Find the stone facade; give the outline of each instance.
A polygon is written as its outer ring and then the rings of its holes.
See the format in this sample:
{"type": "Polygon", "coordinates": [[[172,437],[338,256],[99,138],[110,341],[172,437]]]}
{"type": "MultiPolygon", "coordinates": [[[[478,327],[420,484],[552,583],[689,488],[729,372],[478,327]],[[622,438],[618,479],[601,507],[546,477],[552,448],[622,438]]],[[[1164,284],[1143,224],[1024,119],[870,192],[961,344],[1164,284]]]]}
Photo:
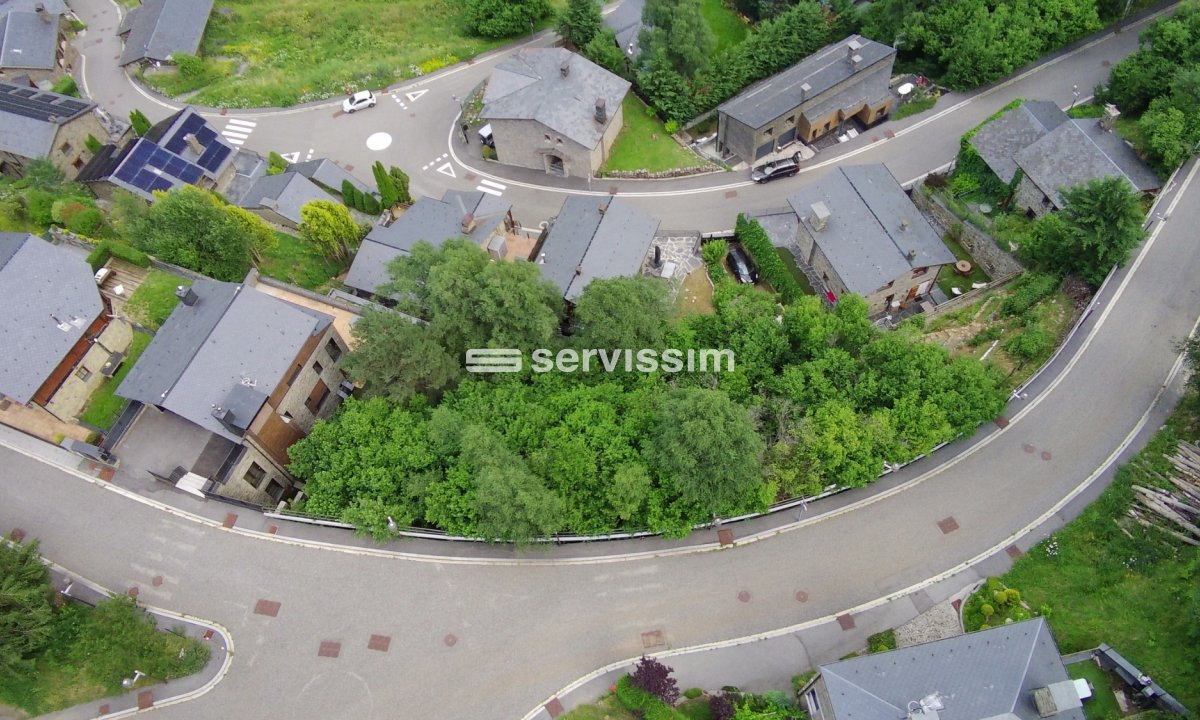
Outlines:
{"type": "MultiPolygon", "coordinates": [[[[86,141],[89,134],[103,143],[109,136],[93,109],[60,126],[57,132],[49,155],[47,159],[69,179],[73,179],[92,157],[93,153],[87,148],[86,141]]],[[[0,151],[0,172],[21,178],[24,174],[24,168],[32,159],[8,152],[0,151]]]]}
{"type": "Polygon", "coordinates": [[[79,56],[78,52],[69,40],[69,34],[71,30],[70,23],[65,17],[60,15],[58,21],[58,33],[56,42],[55,59],[53,68],[26,68],[12,67],[0,68],[0,81],[11,82],[13,78],[21,76],[27,77],[40,87],[47,87],[63,77],[70,74],[74,67],[78,64],[79,56]]]}
{"type": "Polygon", "coordinates": [[[600,141],[595,148],[587,148],[534,120],[514,120],[500,119],[490,120],[499,163],[528,168],[565,177],[585,177],[596,172],[606,160],[623,125],[623,108],[619,104],[600,141]]]}
{"type": "Polygon", "coordinates": [[[1023,265],[1013,257],[1011,253],[999,247],[994,238],[986,234],[968,222],[962,221],[952,213],[937,199],[926,194],[921,185],[917,185],[910,194],[914,203],[941,235],[945,235],[951,226],[958,224],[962,229],[959,241],[980,267],[992,278],[1006,276],[1024,269],[1023,265]]]}
{"type": "Polygon", "coordinates": [[[70,421],[81,413],[86,407],[93,394],[107,379],[102,373],[103,367],[113,352],[127,352],[132,341],[133,331],[129,323],[122,320],[114,320],[107,325],[69,375],[46,404],[46,409],[61,420],[70,421]]]}
{"type": "Polygon", "coordinates": [[[1055,208],[1051,196],[1036,185],[1028,176],[1022,175],[1014,195],[1014,202],[1016,206],[1032,216],[1040,216],[1053,211],[1055,208]]]}

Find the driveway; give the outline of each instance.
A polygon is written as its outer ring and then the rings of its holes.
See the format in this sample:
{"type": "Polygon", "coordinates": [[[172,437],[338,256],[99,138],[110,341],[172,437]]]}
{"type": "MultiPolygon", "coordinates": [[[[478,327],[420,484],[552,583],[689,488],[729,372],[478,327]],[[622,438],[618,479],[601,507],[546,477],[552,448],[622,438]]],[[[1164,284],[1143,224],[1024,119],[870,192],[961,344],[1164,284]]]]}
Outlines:
{"type": "Polygon", "coordinates": [[[236,446],[232,443],[188,421],[146,405],[132,426],[112,451],[121,462],[120,469],[123,474],[142,481],[154,480],[152,473],[167,478],[178,466],[204,477],[211,477],[216,474],[225,458],[236,446]]]}

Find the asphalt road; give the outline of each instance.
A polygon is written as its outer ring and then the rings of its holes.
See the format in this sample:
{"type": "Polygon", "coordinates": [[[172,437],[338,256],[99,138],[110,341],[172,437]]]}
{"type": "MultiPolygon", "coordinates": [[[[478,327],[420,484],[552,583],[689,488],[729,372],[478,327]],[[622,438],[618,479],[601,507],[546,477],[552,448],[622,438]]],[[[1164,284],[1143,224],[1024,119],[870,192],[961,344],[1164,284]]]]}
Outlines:
{"type": "MultiPolygon", "coordinates": [[[[247,536],[139,501],[6,449],[0,451],[0,528],[21,527],[42,541],[45,555],[107,587],[121,589],[138,584],[145,602],[215,620],[231,630],[238,648],[229,675],[204,698],[161,710],[165,717],[517,718],[563,685],[596,667],[641,653],[641,633],[658,628],[672,648],[746,635],[834,614],[936,577],[1008,541],[1105,464],[1140,423],[1177,362],[1175,348],[1200,315],[1192,232],[1200,221],[1200,193],[1194,182],[1103,307],[1070,368],[1014,413],[1011,424],[937,470],[891,493],[807,522],[765,541],[722,552],[559,563],[544,556],[523,564],[389,557],[247,536]],[[260,598],[282,603],[276,618],[253,613],[260,598]],[[392,638],[386,653],[366,648],[372,633],[392,638]],[[338,658],[317,656],[321,641],[341,642],[338,658]],[[959,528],[946,535],[937,524],[951,516],[959,528]],[[796,603],[796,591],[808,593],[808,602],[796,603]],[[738,602],[744,589],[753,601],[738,602]]],[[[884,160],[902,181],[951,159],[960,133],[1013,97],[1047,97],[1069,104],[1071,83],[1088,88],[1106,72],[1102,65],[1133,49],[1132,32],[1110,38],[946,113],[897,125],[915,129],[863,151],[854,162],[884,160]]],[[[328,106],[259,119],[245,146],[291,152],[283,143],[312,137],[315,151],[363,167],[375,157],[364,150],[365,136],[383,126],[422,135],[424,127],[449,129],[454,109],[446,94],[466,92],[490,60],[433,83],[406,109],[394,102],[350,117],[332,117],[328,106]]],[[[759,188],[738,189],[733,208],[723,204],[724,188],[646,199],[669,227],[706,229],[730,226],[736,208],[777,205],[803,177],[759,188]]],[[[415,189],[430,194],[464,181],[421,168],[431,144],[398,142],[377,157],[413,171],[415,189]]],[[[562,194],[513,185],[505,191],[521,213],[556,207],[562,194]]],[[[87,74],[89,90],[108,83],[98,79],[105,39],[92,34],[87,74]]],[[[684,190],[710,180],[692,179],[665,187],[684,190]]],[[[127,85],[111,102],[127,103],[135,97],[127,85]]],[[[104,5],[100,0],[76,0],[75,9],[104,5]]],[[[91,34],[107,24],[87,19],[91,34]]]]}

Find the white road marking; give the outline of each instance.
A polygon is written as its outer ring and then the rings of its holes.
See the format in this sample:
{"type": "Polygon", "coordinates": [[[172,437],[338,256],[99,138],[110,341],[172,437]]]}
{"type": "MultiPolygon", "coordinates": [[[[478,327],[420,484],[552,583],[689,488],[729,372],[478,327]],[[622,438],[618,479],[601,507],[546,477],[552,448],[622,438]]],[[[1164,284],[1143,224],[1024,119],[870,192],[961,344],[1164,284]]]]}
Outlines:
{"type": "Polygon", "coordinates": [[[306,161],[311,160],[314,153],[315,152],[313,148],[309,148],[308,152],[306,156],[306,161]]]}
{"type": "Polygon", "coordinates": [[[391,135],[385,132],[378,132],[369,136],[365,142],[369,150],[380,151],[385,149],[391,145],[392,141],[391,135]]]}
{"type": "Polygon", "coordinates": [[[493,195],[498,197],[502,196],[502,192],[482,185],[480,185],[475,188],[478,192],[479,191],[493,195]]]}
{"type": "Polygon", "coordinates": [[[438,172],[442,173],[449,176],[449,177],[456,178],[456,174],[451,164],[447,162],[438,168],[437,167],[438,172]]]}
{"type": "Polygon", "coordinates": [[[290,163],[294,163],[299,161],[300,152],[292,152],[288,153],[282,153],[280,156],[290,163]]]}
{"type": "Polygon", "coordinates": [[[240,145],[244,144],[244,140],[234,138],[226,137],[226,141],[232,144],[240,146],[240,145]]]}
{"type": "Polygon", "coordinates": [[[499,183],[486,179],[481,179],[480,184],[488,186],[500,190],[504,190],[508,187],[506,185],[499,183]]]}
{"type": "Polygon", "coordinates": [[[257,122],[238,119],[234,118],[229,118],[228,123],[232,125],[237,125],[244,126],[248,128],[253,128],[257,126],[257,122]]]}
{"type": "Polygon", "coordinates": [[[232,129],[228,129],[222,130],[222,135],[228,138],[234,138],[245,139],[249,137],[249,132],[242,132],[232,129]]]}
{"type": "Polygon", "coordinates": [[[406,96],[410,102],[414,102],[428,92],[428,89],[419,90],[406,93],[406,96]]]}

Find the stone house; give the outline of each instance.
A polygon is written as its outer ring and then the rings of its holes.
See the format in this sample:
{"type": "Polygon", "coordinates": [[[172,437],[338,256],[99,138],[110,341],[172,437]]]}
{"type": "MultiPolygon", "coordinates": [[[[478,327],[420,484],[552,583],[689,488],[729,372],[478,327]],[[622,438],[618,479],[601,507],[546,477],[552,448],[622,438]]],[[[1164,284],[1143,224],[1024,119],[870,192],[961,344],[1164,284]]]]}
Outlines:
{"type": "Polygon", "coordinates": [[[911,720],[963,719],[1030,720],[1052,717],[1058,720],[1085,720],[1082,699],[1092,694],[1086,680],[1071,680],[1046,619],[1038,618],[880,653],[869,654],[819,666],[817,676],[798,694],[813,720],[850,720],[860,718],[907,718],[911,720]]]}
{"type": "Polygon", "coordinates": [[[593,279],[638,276],[654,241],[661,221],[617,197],[598,199],[593,197],[569,196],[557,216],[551,222],[543,242],[535,250],[536,262],[541,268],[543,276],[561,289],[565,300],[573,303],[593,279]]]}
{"type": "Polygon", "coordinates": [[[364,239],[355,255],[344,282],[359,297],[372,297],[380,286],[390,281],[387,265],[397,257],[408,254],[417,243],[426,242],[436,247],[453,238],[466,237],[487,251],[493,259],[528,259],[529,248],[523,248],[513,232],[517,225],[511,214],[511,204],[494,195],[477,191],[447,190],[442,199],[422,197],[395,219],[388,218],[373,228],[364,239]]]}
{"type": "Polygon", "coordinates": [[[188,184],[223,193],[237,175],[233,160],[238,150],[223,137],[194,109],[187,107],[154,125],[141,137],[133,138],[122,146],[107,144],[79,171],[77,180],[89,186],[99,198],[110,199],[115,188],[123,188],[153,203],[155,191],[167,191],[188,184]]]}
{"type": "Polygon", "coordinates": [[[726,156],[732,155],[751,163],[796,141],[809,143],[830,132],[839,133],[844,123],[853,119],[868,127],[882,120],[889,114],[894,102],[889,85],[896,49],[857,35],[853,35],[819,50],[790,68],[757,83],[718,107],[717,149],[726,156]]]}
{"type": "Polygon", "coordinates": [[[0,298],[7,311],[0,315],[0,335],[6,339],[0,347],[0,395],[32,409],[39,409],[64,422],[73,422],[98,386],[118,369],[133,336],[129,324],[111,320],[109,306],[100,294],[93,272],[82,254],[23,233],[0,233],[0,298]]]}
{"type": "Polygon", "coordinates": [[[66,38],[71,27],[65,15],[70,11],[61,0],[0,0],[0,81],[15,81],[20,77],[43,87],[68,74],[78,61],[78,53],[66,38]]]}
{"type": "Polygon", "coordinates": [[[1104,117],[1072,119],[1052,102],[1028,101],[981,127],[970,140],[971,145],[994,173],[1004,182],[1011,185],[1015,182],[1014,203],[1032,217],[1063,207],[1062,190],[1086,181],[1108,177],[1122,177],[1138,192],[1154,192],[1162,186],[1159,178],[1112,128],[1119,114],[1114,106],[1107,106],[1104,117]]]}
{"type": "Polygon", "coordinates": [[[89,135],[102,142],[110,138],[109,130],[102,121],[95,104],[76,98],[46,91],[40,91],[26,85],[0,82],[0,172],[15,177],[23,177],[26,164],[35,159],[47,159],[68,178],[75,178],[93,157],[86,144],[89,135]]]}
{"type": "Polygon", "coordinates": [[[317,420],[331,415],[349,390],[339,365],[347,351],[347,342],[334,331],[331,316],[286,301],[249,286],[198,278],[190,287],[179,289],[181,300],[115,393],[143,405],[140,414],[169,413],[197,427],[205,445],[224,455],[219,470],[207,478],[206,491],[269,507],[295,494],[295,481],[288,471],[288,448],[310,431],[317,420]]]}
{"type": "Polygon", "coordinates": [[[213,4],[213,0],[144,0],[141,4],[126,13],[117,31],[124,42],[124,49],[118,60],[119,65],[124,66],[139,62],[158,63],[168,62],[173,54],[197,54],[213,4]]]}
{"type": "Polygon", "coordinates": [[[498,160],[503,163],[529,168],[564,177],[586,177],[594,174],[605,161],[623,124],[622,103],[630,88],[630,83],[581,56],[562,48],[521,50],[497,65],[488,81],[481,117],[489,122],[498,160]]]}
{"type": "Polygon", "coordinates": [[[240,198],[234,201],[237,205],[253,212],[272,224],[297,230],[302,221],[301,210],[304,205],[317,200],[336,201],[340,203],[340,199],[333,197],[314,182],[300,173],[289,171],[273,175],[263,175],[255,180],[240,198]]]}
{"type": "Polygon", "coordinates": [[[787,210],[753,213],[775,245],[790,249],[799,266],[807,269],[821,287],[813,287],[832,301],[849,292],[864,297],[872,315],[902,309],[928,295],[945,266],[954,264],[956,259],[884,164],[841,167],[789,197],[787,210]]]}

